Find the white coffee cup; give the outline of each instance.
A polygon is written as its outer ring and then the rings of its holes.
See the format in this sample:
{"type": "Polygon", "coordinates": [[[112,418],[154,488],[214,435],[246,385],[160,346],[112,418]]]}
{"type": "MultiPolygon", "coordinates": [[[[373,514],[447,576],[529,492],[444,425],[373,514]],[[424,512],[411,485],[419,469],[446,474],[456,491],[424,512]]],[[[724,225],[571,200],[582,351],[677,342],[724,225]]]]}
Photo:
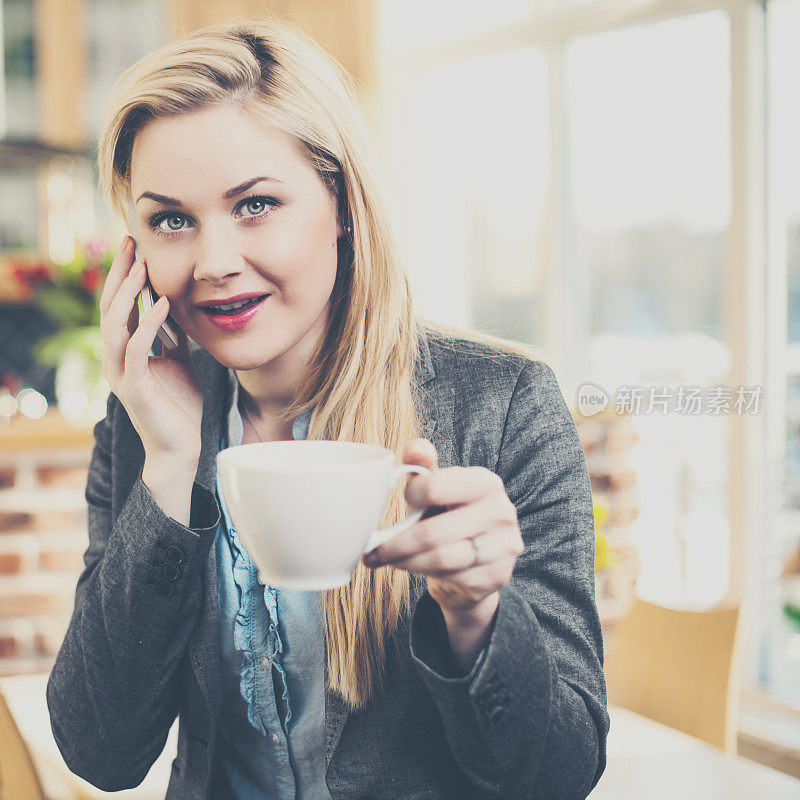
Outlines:
{"type": "Polygon", "coordinates": [[[318,591],[347,584],[360,556],[418,521],[425,509],[416,509],[398,524],[376,531],[388,499],[398,480],[405,474],[426,474],[430,471],[421,465],[395,464],[395,454],[387,448],[362,443],[322,440],[296,440],[253,443],[226,448],[217,454],[216,461],[223,504],[232,524],[258,570],[261,583],[280,588],[318,591]]]}

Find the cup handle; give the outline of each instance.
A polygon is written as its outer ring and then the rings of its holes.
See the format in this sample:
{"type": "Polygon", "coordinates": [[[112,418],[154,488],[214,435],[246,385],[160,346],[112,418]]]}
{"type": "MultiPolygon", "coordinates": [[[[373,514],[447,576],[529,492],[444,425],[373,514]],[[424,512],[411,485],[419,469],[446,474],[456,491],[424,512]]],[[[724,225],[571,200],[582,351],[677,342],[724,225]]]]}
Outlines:
{"type": "MultiPolygon", "coordinates": [[[[389,539],[401,531],[406,529],[418,521],[424,512],[426,507],[422,507],[413,511],[403,520],[389,527],[373,532],[363,552],[365,554],[389,539]]],[[[394,467],[390,480],[390,488],[394,487],[401,476],[409,473],[416,474],[429,474],[430,470],[424,466],[411,464],[403,464],[394,467]]]]}

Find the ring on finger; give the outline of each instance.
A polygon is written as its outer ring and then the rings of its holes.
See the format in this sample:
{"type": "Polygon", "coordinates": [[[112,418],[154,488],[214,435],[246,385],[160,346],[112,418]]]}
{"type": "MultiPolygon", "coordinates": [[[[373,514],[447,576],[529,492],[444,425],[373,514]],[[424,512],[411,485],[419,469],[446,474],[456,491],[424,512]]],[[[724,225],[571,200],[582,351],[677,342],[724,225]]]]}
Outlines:
{"type": "Polygon", "coordinates": [[[474,557],[473,561],[470,565],[470,568],[475,566],[481,563],[480,558],[480,549],[477,541],[479,537],[475,536],[470,538],[471,543],[474,551],[474,557]]]}

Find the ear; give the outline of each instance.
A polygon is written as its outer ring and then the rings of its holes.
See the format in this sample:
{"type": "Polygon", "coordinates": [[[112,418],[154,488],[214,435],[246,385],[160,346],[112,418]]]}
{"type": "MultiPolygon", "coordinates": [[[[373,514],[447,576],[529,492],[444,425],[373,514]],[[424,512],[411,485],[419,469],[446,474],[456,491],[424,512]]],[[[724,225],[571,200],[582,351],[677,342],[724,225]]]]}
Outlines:
{"type": "Polygon", "coordinates": [[[336,216],[336,236],[337,240],[341,238],[345,235],[345,227],[343,219],[339,200],[340,192],[344,191],[338,180],[328,187],[333,210],[336,216]]]}

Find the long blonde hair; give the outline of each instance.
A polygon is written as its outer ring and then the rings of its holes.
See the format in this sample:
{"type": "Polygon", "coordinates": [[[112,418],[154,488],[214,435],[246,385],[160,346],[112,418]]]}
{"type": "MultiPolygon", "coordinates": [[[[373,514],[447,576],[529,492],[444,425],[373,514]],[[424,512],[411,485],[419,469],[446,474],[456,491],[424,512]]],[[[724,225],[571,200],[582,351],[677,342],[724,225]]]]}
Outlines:
{"type": "MultiPolygon", "coordinates": [[[[133,143],[138,132],[151,120],[233,102],[295,136],[328,189],[336,194],[343,224],[352,226],[352,234],[340,240],[337,272],[326,333],[294,400],[281,417],[285,423],[313,406],[308,437],[379,444],[400,455],[408,441],[423,435],[412,383],[418,343],[409,284],[397,252],[386,209],[375,182],[374,155],[359,106],[356,85],[349,74],[300,27],[269,14],[239,17],[194,31],[140,59],[121,76],[114,88],[97,148],[100,184],[113,209],[125,219],[133,143]]],[[[373,570],[358,562],[348,585],[327,591],[325,604],[328,683],[352,709],[361,707],[383,687],[386,644],[403,613],[409,612],[409,573],[387,566],[373,570]]],[[[453,334],[492,344],[506,352],[529,354],[532,348],[492,336],[464,331],[424,320],[433,334],[438,330],[444,342],[453,334]]],[[[407,512],[402,480],[388,501],[381,527],[398,522],[407,512]]]]}

